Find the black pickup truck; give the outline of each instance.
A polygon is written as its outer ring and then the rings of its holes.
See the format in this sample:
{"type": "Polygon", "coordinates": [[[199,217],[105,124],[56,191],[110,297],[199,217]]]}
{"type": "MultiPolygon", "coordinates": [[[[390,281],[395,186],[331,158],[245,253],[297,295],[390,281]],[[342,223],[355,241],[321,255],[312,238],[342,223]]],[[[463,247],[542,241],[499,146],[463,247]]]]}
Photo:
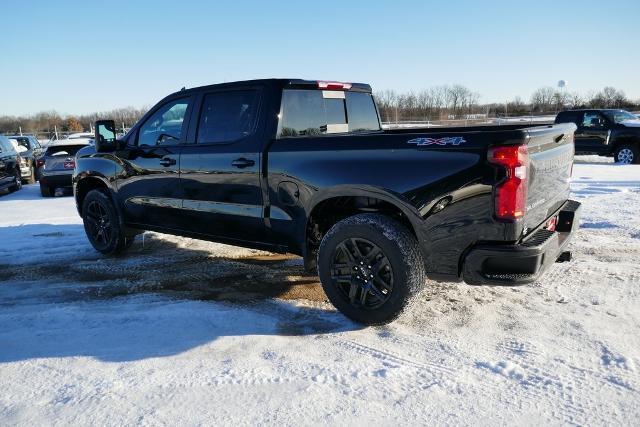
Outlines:
{"type": "Polygon", "coordinates": [[[616,162],[624,164],[640,163],[640,118],[624,110],[607,109],[599,110],[569,110],[558,113],[555,123],[573,123],[577,125],[577,130],[575,134],[575,149],[578,154],[595,154],[612,157],[616,162]]]}
{"type": "Polygon", "coordinates": [[[499,285],[523,284],[536,280],[550,264],[570,257],[565,247],[578,225],[579,203],[567,199],[574,152],[572,123],[537,127],[517,126],[383,130],[369,84],[280,79],[269,79],[220,84],[178,91],[161,100],[121,139],[116,138],[113,120],[96,121],[96,144],[78,151],[73,179],[75,199],[89,239],[96,250],[108,255],[123,251],[143,229],[302,256],[307,270],[317,270],[328,298],[339,310],[356,321],[371,324],[387,322],[396,317],[412,296],[428,279],[499,285]]]}

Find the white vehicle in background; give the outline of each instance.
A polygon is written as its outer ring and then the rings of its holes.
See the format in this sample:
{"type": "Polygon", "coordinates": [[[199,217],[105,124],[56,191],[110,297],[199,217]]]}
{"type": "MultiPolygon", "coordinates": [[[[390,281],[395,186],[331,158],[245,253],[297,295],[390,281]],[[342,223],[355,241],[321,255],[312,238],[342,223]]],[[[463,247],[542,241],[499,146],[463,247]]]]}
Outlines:
{"type": "Polygon", "coordinates": [[[54,136],[52,139],[44,139],[40,140],[41,144],[44,148],[65,141],[85,141],[92,145],[94,144],[94,134],[87,132],[79,132],[77,133],[73,133],[68,135],[63,138],[59,139],[54,136]]]}
{"type": "Polygon", "coordinates": [[[76,133],[70,134],[65,138],[68,140],[88,139],[92,141],[94,140],[94,134],[89,132],[79,132],[81,133],[76,133]]]}

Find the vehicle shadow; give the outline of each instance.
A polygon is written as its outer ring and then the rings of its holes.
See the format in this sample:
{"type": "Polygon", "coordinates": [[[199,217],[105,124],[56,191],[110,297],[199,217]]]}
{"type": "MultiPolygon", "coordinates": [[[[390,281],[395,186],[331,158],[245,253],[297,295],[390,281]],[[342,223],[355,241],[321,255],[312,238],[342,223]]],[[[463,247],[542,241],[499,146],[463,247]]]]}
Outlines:
{"type": "MultiPolygon", "coordinates": [[[[9,190],[0,190],[0,201],[14,201],[37,200],[41,200],[46,201],[51,199],[41,196],[39,184],[35,184],[25,184],[20,190],[13,192],[9,192],[9,190]]],[[[73,192],[72,188],[65,188],[56,188],[54,197],[66,197],[73,196],[73,192]]]]}
{"type": "Polygon", "coordinates": [[[31,245],[31,249],[66,251],[73,247],[76,254],[53,262],[45,257],[34,258],[36,262],[8,263],[3,255],[0,260],[0,363],[39,358],[88,356],[107,361],[120,362],[175,355],[200,346],[218,347],[220,338],[242,336],[288,336],[325,334],[355,330],[361,328],[322,302],[326,299],[316,277],[304,273],[300,260],[294,257],[257,252],[236,256],[232,247],[217,244],[164,236],[152,233],[137,241],[126,256],[104,258],[93,251],[81,238],[82,225],[38,225],[0,228],[0,235],[23,235],[17,242],[24,247],[31,245]],[[301,305],[300,300],[311,301],[301,305]]]}

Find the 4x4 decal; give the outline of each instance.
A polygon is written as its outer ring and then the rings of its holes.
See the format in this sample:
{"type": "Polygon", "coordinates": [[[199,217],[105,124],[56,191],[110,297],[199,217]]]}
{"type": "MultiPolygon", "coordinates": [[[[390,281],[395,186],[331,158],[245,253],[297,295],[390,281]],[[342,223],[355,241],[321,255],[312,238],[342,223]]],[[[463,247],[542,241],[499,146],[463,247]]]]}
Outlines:
{"type": "Polygon", "coordinates": [[[407,141],[408,144],[416,144],[417,146],[421,146],[436,145],[441,146],[452,145],[457,146],[461,144],[466,142],[465,138],[458,136],[454,137],[432,138],[418,138],[412,139],[407,141]]]}

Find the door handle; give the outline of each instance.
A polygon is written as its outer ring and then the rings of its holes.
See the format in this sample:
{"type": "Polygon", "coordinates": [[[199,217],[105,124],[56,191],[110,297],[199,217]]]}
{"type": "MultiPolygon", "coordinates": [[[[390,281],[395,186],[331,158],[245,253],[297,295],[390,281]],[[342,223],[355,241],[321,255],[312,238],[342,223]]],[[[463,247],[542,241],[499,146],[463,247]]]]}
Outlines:
{"type": "Polygon", "coordinates": [[[239,168],[243,168],[250,167],[255,165],[255,161],[250,159],[243,158],[239,158],[231,162],[232,166],[239,168]]]}
{"type": "Polygon", "coordinates": [[[160,165],[166,167],[168,167],[176,164],[177,163],[175,159],[167,157],[160,159],[160,165]]]}

